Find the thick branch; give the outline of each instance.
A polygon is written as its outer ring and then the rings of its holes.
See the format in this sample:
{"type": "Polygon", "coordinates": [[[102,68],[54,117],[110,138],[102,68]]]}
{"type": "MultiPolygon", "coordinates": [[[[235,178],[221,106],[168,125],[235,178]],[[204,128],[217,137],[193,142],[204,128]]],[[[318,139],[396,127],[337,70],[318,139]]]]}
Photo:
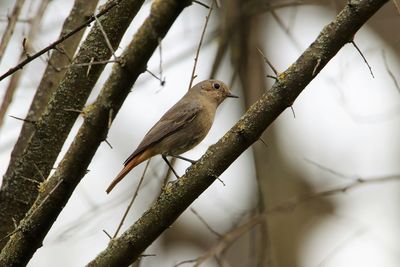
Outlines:
{"type": "Polygon", "coordinates": [[[113,119],[120,108],[123,101],[129,93],[132,86],[140,74],[146,70],[146,64],[157,47],[160,39],[164,37],[181,11],[191,2],[187,0],[158,0],[153,2],[150,14],[133,38],[132,42],[124,51],[121,57],[123,64],[115,64],[112,73],[105,84],[95,103],[86,109],[84,122],[77,135],[56,171],[43,186],[43,188],[31,209],[21,222],[16,231],[12,236],[0,255],[0,266],[17,266],[26,264],[39,246],[50,228],[67,202],[74,189],[86,173],[87,168],[98,147],[105,138],[109,127],[109,118],[113,119]]]}
{"type": "Polygon", "coordinates": [[[341,48],[350,41],[361,26],[381,7],[385,4],[388,0],[363,0],[357,1],[353,0],[350,5],[345,7],[332,23],[326,26],[310,47],[301,55],[297,61],[281,74],[278,81],[257,101],[228,133],[214,145],[209,148],[204,156],[187,170],[185,175],[175,182],[168,184],[164,191],[148,211],[119,238],[111,240],[107,248],[87,266],[126,266],[136,260],[140,255],[163,231],[167,229],[188,206],[215,181],[216,177],[223,173],[235,159],[257,140],[265,130],[286,108],[291,106],[296,98],[315,76],[341,48]]]}
{"type": "MultiPolygon", "coordinates": [[[[48,176],[66,138],[76,119],[79,114],[68,110],[82,110],[85,103],[93,87],[105,66],[103,65],[92,65],[88,74],[88,66],[78,66],[68,69],[64,77],[39,120],[35,124],[34,134],[29,138],[21,156],[15,159],[15,163],[7,172],[3,180],[3,185],[0,192],[0,225],[2,225],[0,236],[2,237],[8,234],[13,227],[13,219],[19,222],[32,205],[38,194],[38,189],[36,181],[40,182],[48,176]]],[[[117,47],[125,31],[143,3],[143,0],[116,0],[108,2],[104,8],[110,5],[114,6],[107,14],[100,19],[102,25],[114,49],[117,47]]],[[[100,61],[109,59],[111,52],[99,27],[96,23],[82,44],[73,62],[74,64],[87,63],[93,60],[100,61]]]]}
{"type": "MultiPolygon", "coordinates": [[[[21,130],[20,134],[11,154],[11,158],[9,166],[14,166],[14,160],[19,157],[22,153],[30,136],[32,135],[35,129],[33,122],[38,120],[43,112],[50,98],[57,88],[67,69],[63,66],[67,66],[70,62],[77,49],[84,32],[83,29],[57,46],[57,49],[53,50],[39,85],[37,88],[30,107],[21,130]]],[[[75,0],[75,1],[67,20],[64,23],[59,38],[65,35],[84,23],[91,14],[93,14],[99,0],[75,0]]],[[[8,167],[8,171],[13,168],[8,167]]],[[[17,74],[16,72],[13,76],[17,74]]]]}

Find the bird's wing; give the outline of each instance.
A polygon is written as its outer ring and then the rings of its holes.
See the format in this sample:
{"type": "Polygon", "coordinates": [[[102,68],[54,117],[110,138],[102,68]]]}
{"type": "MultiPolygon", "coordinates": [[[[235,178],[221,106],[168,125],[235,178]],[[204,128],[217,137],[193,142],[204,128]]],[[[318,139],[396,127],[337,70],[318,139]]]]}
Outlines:
{"type": "Polygon", "coordinates": [[[155,143],[172,134],[183,127],[197,116],[201,109],[201,107],[198,103],[192,102],[179,102],[165,113],[157,123],[151,128],[137,148],[129,157],[124,163],[124,166],[131,161],[138,154],[146,149],[151,145],[155,143]]]}

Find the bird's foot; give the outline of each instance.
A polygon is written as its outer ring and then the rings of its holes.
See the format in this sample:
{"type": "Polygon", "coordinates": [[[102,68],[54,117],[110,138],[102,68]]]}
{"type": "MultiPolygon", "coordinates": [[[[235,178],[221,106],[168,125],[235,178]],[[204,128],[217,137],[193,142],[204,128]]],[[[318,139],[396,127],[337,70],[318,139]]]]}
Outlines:
{"type": "Polygon", "coordinates": [[[192,160],[188,158],[178,155],[171,155],[169,156],[173,157],[189,162],[192,164],[194,164],[198,161],[195,160],[192,160]]]}
{"type": "Polygon", "coordinates": [[[166,156],[167,155],[162,155],[163,160],[167,163],[168,166],[174,174],[175,175],[178,180],[179,178],[179,176],[178,175],[171,164],[168,160],[166,156]]]}

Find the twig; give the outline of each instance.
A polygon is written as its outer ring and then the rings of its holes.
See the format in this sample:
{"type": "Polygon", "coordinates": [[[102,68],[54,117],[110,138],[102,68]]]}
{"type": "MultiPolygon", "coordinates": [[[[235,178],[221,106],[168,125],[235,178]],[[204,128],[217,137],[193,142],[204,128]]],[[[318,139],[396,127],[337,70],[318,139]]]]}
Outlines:
{"type": "Polygon", "coordinates": [[[310,159],[306,158],[304,158],[305,161],[315,166],[324,171],[332,174],[340,178],[346,179],[347,180],[351,179],[352,180],[356,180],[356,179],[349,177],[345,175],[344,174],[334,170],[328,167],[314,161],[310,159]]]}
{"type": "Polygon", "coordinates": [[[209,9],[208,15],[206,17],[205,22],[201,36],[198,47],[196,51],[196,55],[194,61],[191,77],[188,90],[192,87],[193,81],[195,78],[195,72],[199,55],[201,47],[207,27],[211,14],[213,10],[214,5],[214,1],[212,1],[212,3],[209,9]]]}
{"type": "Polygon", "coordinates": [[[258,52],[260,53],[264,60],[267,65],[271,68],[274,73],[276,77],[274,78],[278,78],[279,74],[278,72],[271,63],[261,50],[261,49],[257,47],[258,52]]]}
{"type": "Polygon", "coordinates": [[[222,235],[216,231],[206,222],[204,218],[203,218],[192,208],[190,208],[190,211],[202,222],[209,231],[215,235],[220,238],[222,237],[222,235]]]}
{"type": "Polygon", "coordinates": [[[70,32],[61,37],[57,40],[33,55],[27,58],[17,65],[15,67],[11,68],[6,72],[2,75],[0,77],[0,81],[21,69],[27,64],[44,54],[48,51],[54,49],[57,45],[61,43],[76,33],[83,29],[87,27],[94,21],[96,17],[98,18],[104,15],[105,14],[118,4],[118,2],[114,2],[111,4],[103,10],[96,15],[93,14],[87,21],[70,32]]]}
{"type": "Polygon", "coordinates": [[[143,172],[137,187],[131,200],[119,224],[113,237],[114,238],[117,236],[128,214],[138,194],[138,192],[143,181],[147,170],[151,160],[149,159],[146,164],[145,168],[143,172]]]}
{"type": "Polygon", "coordinates": [[[147,72],[152,76],[158,80],[159,80],[161,85],[163,86],[165,82],[165,81],[162,80],[162,77],[159,77],[149,70],[147,68],[146,71],[147,72]]]}
{"type": "Polygon", "coordinates": [[[264,141],[262,137],[259,137],[259,140],[263,143],[266,148],[268,148],[268,146],[266,142],[264,141]]]}
{"type": "MultiPolygon", "coordinates": [[[[36,37],[40,26],[41,19],[49,3],[49,0],[41,0],[40,4],[35,13],[35,18],[31,21],[29,31],[27,38],[24,38],[22,44],[24,50],[20,53],[18,61],[22,60],[25,57],[29,57],[28,48],[30,51],[30,45],[25,41],[29,39],[31,43],[36,37]]],[[[0,126],[3,124],[5,115],[11,103],[15,93],[19,85],[20,79],[22,75],[22,71],[17,74],[12,76],[6,89],[0,108],[0,126]]]]}
{"type": "Polygon", "coordinates": [[[63,181],[62,179],[61,179],[49,193],[32,212],[33,213],[29,214],[28,215],[20,224],[15,230],[0,239],[0,241],[1,241],[22,230],[24,226],[24,223],[30,219],[32,215],[33,214],[34,214],[36,210],[40,210],[40,209],[43,205],[49,198],[63,181]]]}
{"type": "Polygon", "coordinates": [[[34,166],[37,171],[42,179],[42,181],[45,181],[46,179],[43,174],[41,170],[39,168],[36,163],[33,163],[34,166]]]}
{"type": "Polygon", "coordinates": [[[291,104],[290,108],[292,112],[294,119],[296,118],[296,115],[293,107],[291,104]]]}
{"type": "Polygon", "coordinates": [[[107,35],[107,34],[104,29],[99,19],[95,16],[96,23],[98,23],[99,28],[103,35],[107,45],[115,60],[116,61],[118,62],[118,59],[116,55],[115,56],[115,52],[107,35]]]}
{"type": "Polygon", "coordinates": [[[192,2],[200,5],[208,9],[211,8],[209,6],[204,3],[201,2],[196,0],[192,0],[194,1],[192,2]]]}
{"type": "Polygon", "coordinates": [[[200,266],[204,261],[213,256],[218,256],[231,246],[238,238],[250,230],[256,225],[260,223],[265,220],[265,216],[256,215],[252,217],[245,223],[229,231],[223,235],[221,239],[204,254],[201,256],[195,259],[183,261],[175,265],[175,267],[182,265],[186,263],[195,263],[194,266],[200,266]]]}
{"type": "Polygon", "coordinates": [[[36,123],[36,121],[29,120],[21,118],[11,115],[8,116],[14,119],[29,123],[31,123],[35,125],[36,123]]]}
{"type": "Polygon", "coordinates": [[[106,139],[104,139],[104,141],[112,150],[113,148],[113,147],[110,142],[106,139]]]}
{"type": "Polygon", "coordinates": [[[164,86],[165,84],[165,78],[163,78],[163,69],[162,67],[163,63],[162,58],[162,40],[160,37],[158,41],[159,43],[159,52],[160,56],[159,65],[160,83],[161,86],[164,86]]]}
{"type": "Polygon", "coordinates": [[[107,236],[107,238],[108,236],[111,241],[113,237],[105,230],[104,229],[102,230],[107,236]]]}
{"type": "Polygon", "coordinates": [[[362,185],[380,183],[392,181],[400,181],[400,175],[392,175],[394,176],[379,177],[366,179],[360,178],[346,185],[318,192],[313,192],[315,193],[301,195],[285,201],[266,210],[267,215],[268,214],[288,210],[293,210],[295,207],[304,202],[318,198],[323,197],[331,196],[340,193],[344,193],[350,190],[362,185]]]}
{"type": "Polygon", "coordinates": [[[62,69],[78,67],[86,66],[99,65],[104,65],[106,64],[120,62],[117,60],[106,60],[102,61],[93,61],[85,63],[70,64],[65,66],[59,67],[62,69]]]}
{"type": "Polygon", "coordinates": [[[354,41],[355,40],[351,40],[351,42],[356,49],[359,53],[363,59],[369,69],[370,73],[373,78],[375,78],[373,73],[372,70],[372,69],[365,57],[359,48],[354,41]]]}

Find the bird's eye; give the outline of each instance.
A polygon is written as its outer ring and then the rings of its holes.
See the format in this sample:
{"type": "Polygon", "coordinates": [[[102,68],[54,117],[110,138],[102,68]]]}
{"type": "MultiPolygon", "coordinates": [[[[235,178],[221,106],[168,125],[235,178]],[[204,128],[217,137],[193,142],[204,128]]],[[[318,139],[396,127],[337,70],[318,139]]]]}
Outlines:
{"type": "Polygon", "coordinates": [[[212,85],[214,89],[219,89],[221,85],[218,83],[213,83],[212,85]]]}

